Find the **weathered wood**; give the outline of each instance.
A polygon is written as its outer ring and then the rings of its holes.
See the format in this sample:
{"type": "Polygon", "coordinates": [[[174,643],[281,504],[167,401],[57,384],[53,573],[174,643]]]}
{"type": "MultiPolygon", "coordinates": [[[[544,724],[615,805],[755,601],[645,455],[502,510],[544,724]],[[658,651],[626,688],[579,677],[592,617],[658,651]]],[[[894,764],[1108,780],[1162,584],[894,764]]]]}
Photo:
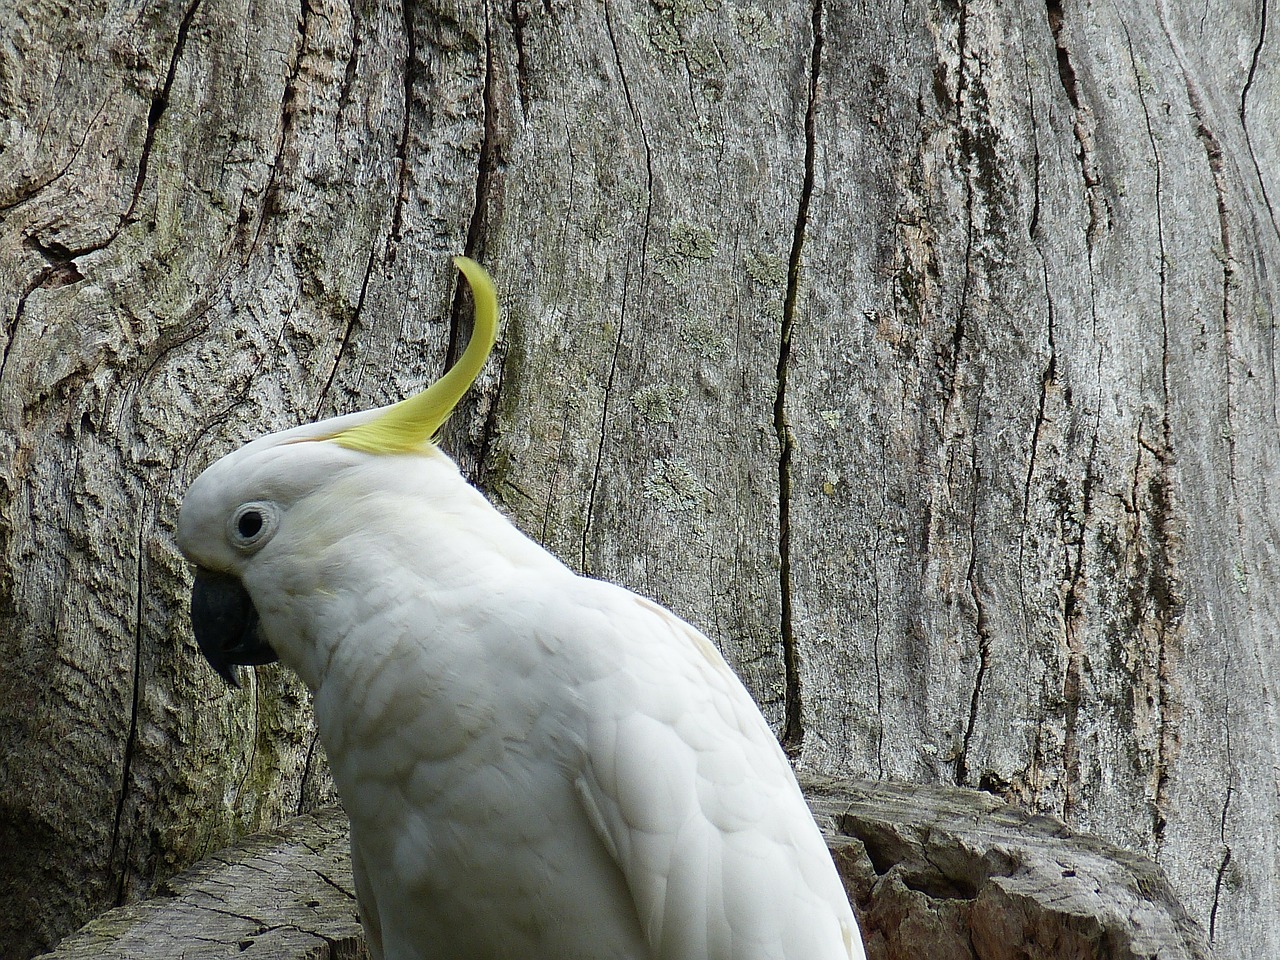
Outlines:
{"type": "Polygon", "coordinates": [[[1207,960],[1212,956],[1204,932],[1188,915],[1156,863],[1097,839],[1073,832],[1053,818],[1031,815],[986,793],[947,787],[810,779],[805,791],[836,858],[862,923],[870,960],[926,957],[965,960],[1072,960],[1088,958],[1207,960]]]}
{"type": "Polygon", "coordinates": [[[842,0],[607,0],[603,3],[206,0],[141,5],[0,0],[0,657],[0,945],[20,958],[235,838],[333,798],[302,690],[279,670],[261,670],[245,694],[222,691],[197,658],[186,625],[187,570],[172,545],[172,524],[186,483],[219,454],[266,430],[407,395],[438,373],[467,332],[446,254],[467,250],[492,267],[508,317],[498,354],[446,437],[448,448],[524,529],[576,567],[653,595],[708,632],[735,664],[805,769],[982,787],[1154,858],[1224,955],[1263,960],[1280,950],[1280,735],[1276,667],[1280,524],[1275,326],[1280,245],[1280,64],[1258,0],[1214,4],[927,1],[865,7],[842,0]]]}
{"type": "Polygon", "coordinates": [[[159,960],[237,957],[261,960],[360,960],[368,957],[359,923],[349,856],[348,823],[342,808],[334,807],[292,819],[273,832],[257,834],[205,860],[160,886],[153,898],[105,913],[65,940],[48,957],[52,960],[159,960]]]}
{"type": "MultiPolygon", "coordinates": [[[[1051,818],[1030,816],[987,794],[961,789],[822,780],[808,782],[806,792],[856,906],[871,960],[931,957],[964,960],[1210,960],[1203,932],[1187,916],[1158,867],[1145,859],[1069,830],[1051,818]]],[[[162,898],[111,911],[62,943],[47,960],[97,960],[161,958],[269,957],[279,960],[363,957],[346,854],[345,815],[337,809],[295,819],[275,833],[257,836],[196,866],[168,884],[162,898]]]]}
{"type": "Polygon", "coordinates": [[[1186,20],[1182,8],[1048,3],[1045,7],[962,3],[899,19],[841,4],[825,4],[825,48],[814,134],[815,159],[786,408],[795,441],[790,474],[792,592],[806,722],[805,763],[825,770],[982,786],[1156,857],[1228,954],[1258,957],[1276,954],[1276,818],[1258,803],[1275,794],[1274,640],[1276,531],[1274,342],[1276,226],[1262,191],[1277,156],[1256,154],[1239,113],[1261,43],[1251,5],[1226,5],[1223,21],[1186,20]],[[872,215],[849,219],[851,201],[872,215]],[[866,45],[870,56],[837,55],[866,45]]]}

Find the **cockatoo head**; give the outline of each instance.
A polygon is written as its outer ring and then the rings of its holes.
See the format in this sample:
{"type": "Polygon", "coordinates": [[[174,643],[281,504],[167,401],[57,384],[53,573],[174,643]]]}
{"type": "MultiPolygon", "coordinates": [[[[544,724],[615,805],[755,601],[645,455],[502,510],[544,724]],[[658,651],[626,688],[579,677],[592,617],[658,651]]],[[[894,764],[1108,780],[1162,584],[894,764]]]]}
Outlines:
{"type": "Polygon", "coordinates": [[[496,339],[498,316],[496,294],[488,274],[475,262],[461,256],[454,260],[471,287],[475,303],[475,328],[464,354],[448,372],[420,394],[390,406],[329,419],[262,437],[216,461],[193,482],[179,511],[177,543],[196,568],[191,601],[192,624],[199,648],[212,667],[232,686],[238,686],[234,666],[272,663],[278,656],[264,635],[250,592],[256,574],[270,566],[296,515],[345,479],[400,456],[441,457],[431,441],[483,367],[496,339]]]}

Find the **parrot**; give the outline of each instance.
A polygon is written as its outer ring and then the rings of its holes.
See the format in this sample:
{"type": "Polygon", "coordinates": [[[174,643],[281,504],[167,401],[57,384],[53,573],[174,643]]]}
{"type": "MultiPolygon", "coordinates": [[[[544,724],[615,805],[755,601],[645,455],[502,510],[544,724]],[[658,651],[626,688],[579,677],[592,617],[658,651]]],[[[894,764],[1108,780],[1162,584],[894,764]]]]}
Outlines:
{"type": "Polygon", "coordinates": [[[217,460],[192,481],[179,508],[176,543],[195,571],[189,610],[198,651],[230,686],[239,686],[237,669],[278,662],[295,673],[310,691],[316,728],[347,816],[356,900],[371,957],[382,960],[865,960],[860,932],[847,894],[784,751],[749,693],[710,638],[657,603],[612,583],[578,574],[525,534],[465,478],[437,443],[439,430],[482,369],[497,339],[500,307],[491,276],[472,258],[455,257],[474,304],[473,333],[458,361],[422,392],[390,405],[310,423],[257,438],[217,460]]]}

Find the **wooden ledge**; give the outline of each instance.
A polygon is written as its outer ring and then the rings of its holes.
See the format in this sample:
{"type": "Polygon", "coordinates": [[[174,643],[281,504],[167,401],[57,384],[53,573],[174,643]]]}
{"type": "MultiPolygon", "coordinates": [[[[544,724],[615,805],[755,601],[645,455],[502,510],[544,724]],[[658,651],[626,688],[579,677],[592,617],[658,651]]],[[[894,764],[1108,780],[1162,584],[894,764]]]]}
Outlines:
{"type": "Polygon", "coordinates": [[[201,960],[228,957],[256,960],[368,960],[358,919],[350,865],[346,813],[337,807],[291,819],[272,833],[257,834],[204,860],[168,881],[153,898],[109,911],[62,941],[48,958],[84,960],[201,960]]]}
{"type": "MultiPolygon", "coordinates": [[[[1212,960],[1205,936],[1176,899],[1160,869],[1150,861],[1087,836],[1073,833],[1056,820],[1029,815],[987,794],[970,790],[810,778],[803,784],[862,921],[869,960],[937,957],[971,960],[1212,960]]],[[[367,957],[360,931],[349,864],[345,814],[334,808],[293,819],[273,833],[256,835],[209,858],[169,881],[153,899],[110,911],[63,941],[48,960],[160,960],[235,957],[251,960],[356,960],[367,957]]]]}
{"type": "Polygon", "coordinates": [[[1031,815],[984,792],[948,787],[811,779],[804,782],[807,797],[828,839],[862,923],[869,960],[946,957],[967,960],[1208,960],[1213,957],[1202,929],[1188,916],[1156,863],[1087,835],[1077,834],[1052,818],[1031,815]]]}

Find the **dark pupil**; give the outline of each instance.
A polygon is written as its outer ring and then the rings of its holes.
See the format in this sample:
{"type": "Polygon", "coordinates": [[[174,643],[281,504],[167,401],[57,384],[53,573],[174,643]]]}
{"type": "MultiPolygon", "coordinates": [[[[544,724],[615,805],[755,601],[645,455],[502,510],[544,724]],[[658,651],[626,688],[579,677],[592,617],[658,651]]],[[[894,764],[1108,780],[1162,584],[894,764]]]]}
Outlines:
{"type": "Polygon", "coordinates": [[[239,517],[237,524],[237,529],[239,533],[243,538],[248,539],[254,536],[262,529],[263,521],[261,514],[256,511],[247,511],[239,517]]]}

